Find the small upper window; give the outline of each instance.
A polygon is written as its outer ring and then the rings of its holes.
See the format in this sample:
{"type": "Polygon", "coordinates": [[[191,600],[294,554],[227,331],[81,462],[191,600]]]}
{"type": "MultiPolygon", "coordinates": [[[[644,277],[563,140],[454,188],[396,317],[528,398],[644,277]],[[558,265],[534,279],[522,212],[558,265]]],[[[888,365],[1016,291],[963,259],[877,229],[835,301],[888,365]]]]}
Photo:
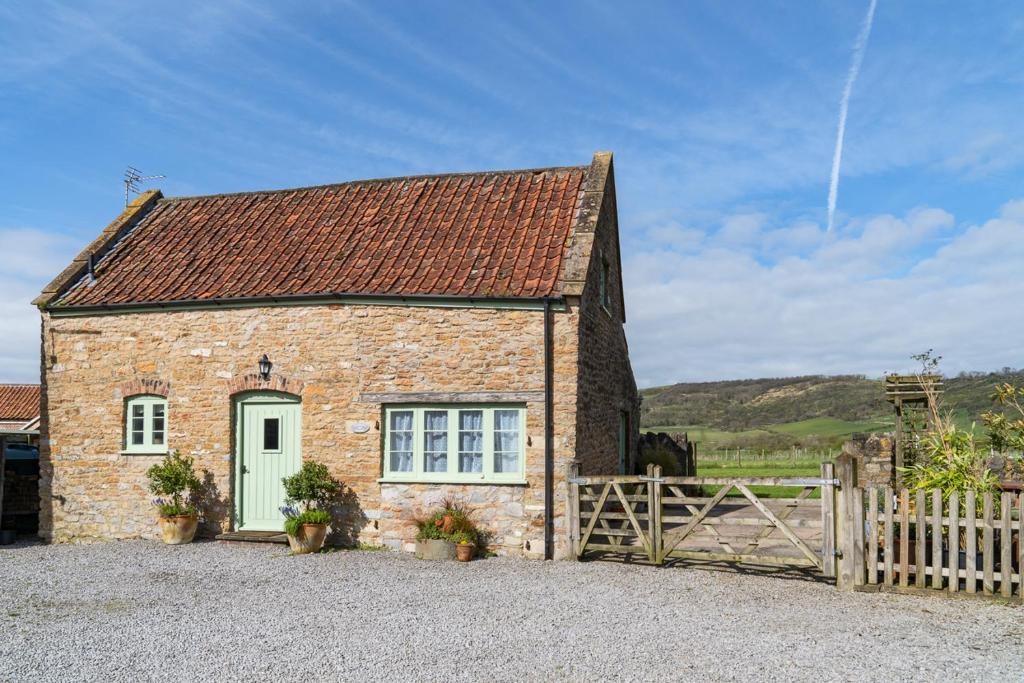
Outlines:
{"type": "Polygon", "coordinates": [[[167,424],[167,403],[166,398],[159,396],[135,396],[129,398],[126,405],[125,450],[129,452],[163,452],[167,450],[166,444],[167,424]]]}

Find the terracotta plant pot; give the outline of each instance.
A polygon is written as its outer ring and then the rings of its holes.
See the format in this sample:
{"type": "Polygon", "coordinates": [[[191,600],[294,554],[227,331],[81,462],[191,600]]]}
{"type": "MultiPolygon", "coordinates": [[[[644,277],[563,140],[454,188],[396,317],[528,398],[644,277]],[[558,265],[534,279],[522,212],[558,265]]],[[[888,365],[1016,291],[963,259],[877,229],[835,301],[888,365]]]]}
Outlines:
{"type": "Polygon", "coordinates": [[[299,532],[297,536],[288,534],[288,540],[292,553],[297,555],[317,552],[323,547],[327,531],[327,524],[302,524],[299,528],[299,532]]]}
{"type": "Polygon", "coordinates": [[[181,516],[159,517],[159,522],[163,543],[172,545],[185,544],[192,542],[196,532],[198,524],[198,516],[192,515],[179,515],[181,516]]]}
{"type": "Polygon", "coordinates": [[[416,542],[415,556],[419,559],[430,560],[448,560],[455,559],[456,555],[456,544],[452,542],[444,540],[435,540],[421,540],[416,542]]]}
{"type": "Polygon", "coordinates": [[[474,557],[476,548],[474,544],[470,543],[459,543],[456,547],[456,559],[461,562],[470,562],[474,557]]]}

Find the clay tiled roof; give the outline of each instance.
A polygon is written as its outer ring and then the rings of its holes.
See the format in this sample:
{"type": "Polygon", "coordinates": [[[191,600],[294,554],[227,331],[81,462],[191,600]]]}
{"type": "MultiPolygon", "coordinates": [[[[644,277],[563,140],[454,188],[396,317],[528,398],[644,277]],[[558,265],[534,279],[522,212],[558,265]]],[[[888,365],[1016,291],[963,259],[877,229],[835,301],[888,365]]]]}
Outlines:
{"type": "Polygon", "coordinates": [[[560,275],[577,216],[586,166],[371,180],[300,189],[163,199],[147,203],[148,212],[96,262],[93,281],[84,276],[55,302],[57,307],[332,294],[426,295],[492,298],[532,298],[557,295],[560,275]]]}
{"type": "Polygon", "coordinates": [[[9,421],[27,421],[38,416],[40,412],[40,385],[10,384],[0,384],[0,420],[9,421]]]}

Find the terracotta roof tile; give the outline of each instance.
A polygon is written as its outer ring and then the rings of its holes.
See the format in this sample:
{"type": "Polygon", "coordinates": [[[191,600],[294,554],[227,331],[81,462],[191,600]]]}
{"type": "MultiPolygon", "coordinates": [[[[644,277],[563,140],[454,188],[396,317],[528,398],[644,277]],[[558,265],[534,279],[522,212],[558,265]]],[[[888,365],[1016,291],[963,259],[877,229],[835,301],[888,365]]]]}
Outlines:
{"type": "Polygon", "coordinates": [[[135,227],[95,265],[95,282],[78,281],[55,304],[61,306],[77,306],[322,294],[441,295],[488,297],[533,297],[556,295],[562,262],[574,225],[586,167],[561,168],[389,179],[289,190],[161,199],[135,227]]]}
{"type": "Polygon", "coordinates": [[[40,412],[40,385],[10,384],[0,384],[0,420],[11,421],[27,421],[39,416],[40,412]]]}

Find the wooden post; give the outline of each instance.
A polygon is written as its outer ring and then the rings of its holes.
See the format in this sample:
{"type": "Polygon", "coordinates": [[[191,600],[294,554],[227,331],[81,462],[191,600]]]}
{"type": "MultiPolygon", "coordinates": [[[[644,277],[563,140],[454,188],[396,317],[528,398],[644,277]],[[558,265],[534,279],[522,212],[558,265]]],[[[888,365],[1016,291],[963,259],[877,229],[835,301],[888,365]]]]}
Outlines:
{"type": "Polygon", "coordinates": [[[990,596],[994,591],[994,579],[993,575],[994,565],[994,546],[993,507],[993,497],[991,492],[984,492],[983,501],[983,593],[990,596]]]}
{"type": "Polygon", "coordinates": [[[1011,577],[1012,573],[1012,558],[1011,525],[1010,519],[1011,515],[1013,494],[1004,490],[1001,494],[1000,529],[1000,594],[1004,597],[1010,597],[1012,593],[1011,577]]]}
{"type": "Polygon", "coordinates": [[[976,494],[974,490],[968,490],[966,494],[965,511],[966,516],[965,521],[966,538],[965,557],[965,589],[967,593],[972,594],[976,592],[976,573],[977,541],[976,494]]]}
{"type": "Polygon", "coordinates": [[[910,555],[909,532],[910,521],[909,510],[909,493],[908,489],[904,488],[900,490],[899,501],[899,512],[900,528],[899,541],[900,545],[899,574],[899,586],[904,587],[909,586],[909,571],[910,555]]]}
{"type": "Polygon", "coordinates": [[[569,497],[568,505],[570,544],[574,559],[580,560],[580,486],[576,482],[580,475],[580,461],[576,459],[571,459],[568,465],[569,497]]]}
{"type": "Polygon", "coordinates": [[[867,577],[868,584],[877,584],[878,580],[878,538],[879,534],[878,523],[879,513],[877,495],[877,487],[871,486],[868,491],[868,509],[869,513],[868,522],[867,577]]]}
{"type": "Polygon", "coordinates": [[[661,564],[663,560],[662,553],[662,482],[657,480],[662,479],[662,469],[660,465],[651,465],[648,474],[656,480],[648,482],[649,501],[648,508],[648,525],[650,541],[649,560],[655,564],[661,564]]]}
{"type": "Polygon", "coordinates": [[[827,578],[834,578],[836,573],[835,538],[836,525],[835,504],[836,488],[831,482],[835,477],[835,468],[832,462],[821,463],[821,478],[827,482],[821,489],[821,516],[823,537],[822,542],[822,550],[823,576],[827,578]]]}
{"type": "Polygon", "coordinates": [[[959,493],[955,491],[950,494],[949,502],[948,548],[947,559],[949,584],[948,588],[951,593],[959,592],[959,550],[960,544],[959,493]]]}
{"type": "Polygon", "coordinates": [[[837,521],[836,542],[841,553],[838,566],[837,579],[837,586],[840,590],[849,591],[854,589],[857,572],[855,567],[856,559],[856,540],[858,536],[855,528],[853,507],[858,503],[855,499],[855,490],[857,482],[856,461],[850,453],[842,453],[837,459],[835,465],[837,477],[839,481],[839,496],[836,515],[837,521]]]}
{"type": "Polygon", "coordinates": [[[926,511],[926,495],[924,489],[917,489],[915,499],[916,514],[915,519],[915,586],[919,588],[925,588],[927,579],[926,572],[926,538],[927,534],[926,511]]]}
{"type": "Polygon", "coordinates": [[[937,589],[943,589],[942,565],[943,525],[943,498],[941,489],[933,489],[932,494],[932,580],[931,587],[937,589]]]}

